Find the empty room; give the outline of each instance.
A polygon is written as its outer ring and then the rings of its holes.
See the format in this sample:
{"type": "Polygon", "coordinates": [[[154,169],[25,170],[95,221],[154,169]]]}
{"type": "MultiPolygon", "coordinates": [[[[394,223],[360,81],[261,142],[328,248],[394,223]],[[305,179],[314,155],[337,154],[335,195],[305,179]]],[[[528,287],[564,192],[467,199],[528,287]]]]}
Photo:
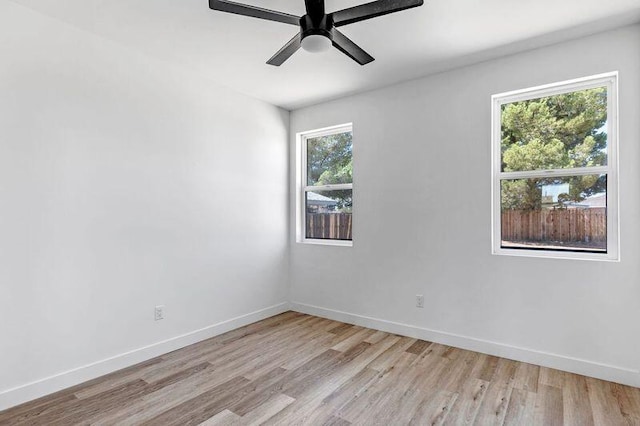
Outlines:
{"type": "Polygon", "coordinates": [[[636,0],[108,0],[0,0],[0,425],[554,425],[640,425],[640,2],[636,0]]]}

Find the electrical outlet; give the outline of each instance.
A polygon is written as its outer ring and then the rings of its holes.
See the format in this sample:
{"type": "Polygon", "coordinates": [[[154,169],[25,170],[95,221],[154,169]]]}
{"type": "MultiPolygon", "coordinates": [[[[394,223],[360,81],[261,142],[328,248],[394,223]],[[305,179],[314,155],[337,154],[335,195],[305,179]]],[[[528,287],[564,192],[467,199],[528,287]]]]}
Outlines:
{"type": "Polygon", "coordinates": [[[155,307],[155,321],[158,321],[164,319],[164,305],[160,305],[155,307]]]}
{"type": "Polygon", "coordinates": [[[416,295],[416,307],[420,308],[424,308],[424,296],[422,295],[416,295]]]}

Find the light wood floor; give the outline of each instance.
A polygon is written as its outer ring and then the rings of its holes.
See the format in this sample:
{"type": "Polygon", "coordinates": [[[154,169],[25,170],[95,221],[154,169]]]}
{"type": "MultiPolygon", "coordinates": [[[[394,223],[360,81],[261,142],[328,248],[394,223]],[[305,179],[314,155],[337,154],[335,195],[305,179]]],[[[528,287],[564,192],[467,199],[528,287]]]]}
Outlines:
{"type": "Polygon", "coordinates": [[[72,388],[0,413],[0,424],[21,425],[129,424],[162,425],[234,425],[257,424],[280,425],[298,424],[321,425],[425,425],[438,424],[517,425],[640,425],[640,389],[558,371],[292,312],[288,312],[72,388]]]}

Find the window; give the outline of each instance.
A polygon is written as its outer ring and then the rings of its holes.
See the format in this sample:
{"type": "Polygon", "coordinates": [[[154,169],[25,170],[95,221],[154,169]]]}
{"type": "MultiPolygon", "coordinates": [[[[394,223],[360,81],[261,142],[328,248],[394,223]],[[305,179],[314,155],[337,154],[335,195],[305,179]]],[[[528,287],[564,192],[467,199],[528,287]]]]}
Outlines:
{"type": "Polygon", "coordinates": [[[617,139],[617,72],[590,77],[492,96],[493,182],[493,253],[515,255],[603,260],[618,260],[617,139]]]}
{"type": "Polygon", "coordinates": [[[352,155],[352,126],[348,124],[299,134],[298,187],[297,195],[298,207],[298,242],[352,246],[352,216],[353,200],[352,155]]]}

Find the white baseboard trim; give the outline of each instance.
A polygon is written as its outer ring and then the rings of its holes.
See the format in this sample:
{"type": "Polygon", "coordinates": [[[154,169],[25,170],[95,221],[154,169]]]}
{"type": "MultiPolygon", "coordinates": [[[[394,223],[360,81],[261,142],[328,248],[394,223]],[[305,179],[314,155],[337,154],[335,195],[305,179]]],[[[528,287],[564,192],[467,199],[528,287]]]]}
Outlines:
{"type": "Polygon", "coordinates": [[[290,310],[289,302],[284,302],[279,304],[227,320],[178,336],[108,358],[10,389],[0,391],[0,411],[41,397],[110,373],[136,364],[201,341],[290,310]]]}
{"type": "Polygon", "coordinates": [[[434,342],[450,346],[542,366],[605,380],[636,387],[640,387],[640,370],[615,366],[583,359],[500,343],[411,325],[311,305],[298,302],[291,302],[291,310],[303,313],[410,337],[434,342]]]}

